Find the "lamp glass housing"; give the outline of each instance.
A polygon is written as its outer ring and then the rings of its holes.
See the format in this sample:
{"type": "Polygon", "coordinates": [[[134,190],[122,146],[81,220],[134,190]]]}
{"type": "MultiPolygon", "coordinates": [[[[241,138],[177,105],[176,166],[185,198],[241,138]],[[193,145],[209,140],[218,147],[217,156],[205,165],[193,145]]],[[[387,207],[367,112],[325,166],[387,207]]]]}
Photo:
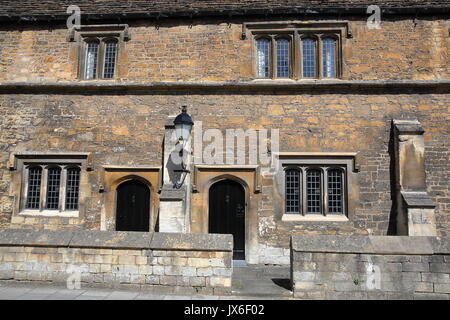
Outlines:
{"type": "Polygon", "coordinates": [[[192,129],[192,125],[187,123],[178,123],[180,124],[175,124],[176,135],[178,139],[179,140],[186,141],[188,140],[192,129]]]}

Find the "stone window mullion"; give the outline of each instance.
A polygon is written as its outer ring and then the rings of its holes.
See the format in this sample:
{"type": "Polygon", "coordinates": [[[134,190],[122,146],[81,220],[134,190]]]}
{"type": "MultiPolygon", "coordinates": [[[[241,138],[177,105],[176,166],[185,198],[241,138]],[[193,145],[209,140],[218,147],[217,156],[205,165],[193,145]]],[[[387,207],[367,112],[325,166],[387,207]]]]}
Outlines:
{"type": "Polygon", "coordinates": [[[97,64],[98,65],[97,72],[97,79],[103,79],[103,74],[105,54],[105,44],[104,39],[99,38],[99,48],[97,64]]]}
{"type": "Polygon", "coordinates": [[[45,209],[47,205],[47,192],[48,172],[48,166],[43,166],[41,184],[41,194],[40,207],[40,211],[46,210],[45,209]]]}
{"type": "Polygon", "coordinates": [[[336,40],[335,51],[336,49],[335,58],[335,64],[336,72],[335,77],[337,78],[341,78],[342,76],[342,69],[343,65],[342,60],[342,37],[337,37],[336,40]]]}
{"type": "MultiPolygon", "coordinates": [[[[30,171],[28,166],[27,166],[24,171],[24,176],[22,179],[23,190],[22,191],[22,200],[20,205],[22,209],[26,209],[27,205],[29,188],[29,177],[30,171]]],[[[41,177],[41,181],[42,183],[42,179],[41,177]]]]}
{"type": "Polygon", "coordinates": [[[271,79],[275,79],[277,75],[276,76],[277,68],[277,57],[276,44],[276,40],[274,36],[272,35],[270,38],[270,60],[269,58],[270,64],[270,77],[271,79]]]}
{"type": "Polygon", "coordinates": [[[305,167],[301,167],[301,201],[302,215],[304,216],[308,212],[307,205],[307,194],[306,185],[307,187],[306,178],[307,168],[305,167]]]}
{"type": "Polygon", "coordinates": [[[323,202],[322,211],[323,215],[326,216],[328,212],[328,169],[327,167],[323,167],[321,168],[323,172],[322,177],[323,181],[322,182],[322,204],[323,202]]]}
{"type": "Polygon", "coordinates": [[[323,66],[322,47],[322,35],[318,35],[316,55],[317,67],[317,75],[319,79],[322,79],[323,77],[323,66]]]}
{"type": "Polygon", "coordinates": [[[301,50],[302,50],[301,46],[301,42],[299,34],[297,30],[296,29],[293,36],[292,47],[292,77],[296,80],[300,79],[302,64],[302,59],[301,50]]]}
{"type": "Polygon", "coordinates": [[[61,171],[60,188],[60,192],[59,203],[58,208],[59,206],[59,211],[63,211],[65,210],[66,196],[66,191],[67,171],[67,166],[61,166],[61,171]]]}

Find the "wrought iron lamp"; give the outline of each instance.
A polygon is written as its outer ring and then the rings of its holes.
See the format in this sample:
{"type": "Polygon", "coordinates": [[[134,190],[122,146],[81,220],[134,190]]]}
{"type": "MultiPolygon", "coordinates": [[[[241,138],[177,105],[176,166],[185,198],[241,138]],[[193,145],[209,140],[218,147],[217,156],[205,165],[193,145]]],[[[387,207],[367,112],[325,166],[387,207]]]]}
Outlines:
{"type": "Polygon", "coordinates": [[[187,112],[187,106],[182,106],[182,111],[174,120],[175,130],[176,136],[178,140],[178,143],[182,145],[180,150],[181,166],[182,170],[174,170],[174,172],[181,172],[183,176],[180,182],[176,182],[174,186],[177,189],[181,188],[187,175],[190,171],[186,169],[186,165],[184,162],[184,149],[187,142],[190,136],[194,122],[190,116],[187,112]]]}

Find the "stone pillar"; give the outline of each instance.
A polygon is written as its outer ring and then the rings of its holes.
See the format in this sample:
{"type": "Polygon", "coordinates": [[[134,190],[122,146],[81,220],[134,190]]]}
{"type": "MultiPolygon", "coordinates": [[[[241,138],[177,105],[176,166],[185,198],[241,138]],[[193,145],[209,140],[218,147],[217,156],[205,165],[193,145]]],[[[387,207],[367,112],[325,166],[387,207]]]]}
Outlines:
{"type": "Polygon", "coordinates": [[[397,234],[401,235],[418,236],[436,236],[436,229],[434,213],[435,206],[430,196],[427,192],[425,167],[424,160],[424,140],[423,135],[424,131],[418,120],[414,119],[406,119],[398,120],[394,119],[393,122],[395,157],[396,194],[397,206],[397,234]]]}
{"type": "MultiPolygon", "coordinates": [[[[173,123],[174,117],[169,117],[165,127],[163,165],[163,184],[160,195],[159,232],[174,232],[185,233],[190,232],[190,194],[189,190],[190,182],[190,173],[176,172],[182,169],[182,167],[178,160],[173,158],[178,156],[180,148],[175,133],[175,127],[173,123]],[[184,181],[180,188],[174,186],[182,181],[184,181]]],[[[189,169],[191,160],[191,137],[185,144],[184,152],[186,168],[189,169]]]]}

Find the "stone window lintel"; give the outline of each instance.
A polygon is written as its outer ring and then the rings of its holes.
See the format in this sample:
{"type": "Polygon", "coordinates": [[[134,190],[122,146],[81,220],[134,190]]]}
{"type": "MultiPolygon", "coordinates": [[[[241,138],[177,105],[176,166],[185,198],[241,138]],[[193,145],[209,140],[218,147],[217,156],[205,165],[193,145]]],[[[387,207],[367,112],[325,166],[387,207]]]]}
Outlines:
{"type": "Polygon", "coordinates": [[[92,154],[89,152],[84,153],[82,152],[73,153],[69,152],[57,153],[47,153],[25,152],[11,152],[7,164],[8,169],[12,171],[17,170],[19,160],[29,163],[52,163],[57,164],[72,163],[78,161],[85,163],[84,167],[86,171],[93,171],[92,154]]]}
{"type": "Polygon", "coordinates": [[[251,31],[253,33],[263,32],[265,31],[269,32],[278,31],[291,31],[300,30],[306,32],[319,32],[323,31],[330,32],[342,32],[342,35],[345,35],[345,38],[353,38],[352,30],[348,21],[306,21],[282,21],[260,22],[247,22],[243,23],[242,27],[241,40],[247,40],[247,31],[251,31]]]}
{"type": "Polygon", "coordinates": [[[73,42],[77,41],[81,38],[93,36],[98,37],[119,37],[123,41],[130,41],[131,37],[128,24],[106,24],[102,25],[83,25],[78,29],[73,28],[69,29],[69,33],[66,41],[73,42]]]}

